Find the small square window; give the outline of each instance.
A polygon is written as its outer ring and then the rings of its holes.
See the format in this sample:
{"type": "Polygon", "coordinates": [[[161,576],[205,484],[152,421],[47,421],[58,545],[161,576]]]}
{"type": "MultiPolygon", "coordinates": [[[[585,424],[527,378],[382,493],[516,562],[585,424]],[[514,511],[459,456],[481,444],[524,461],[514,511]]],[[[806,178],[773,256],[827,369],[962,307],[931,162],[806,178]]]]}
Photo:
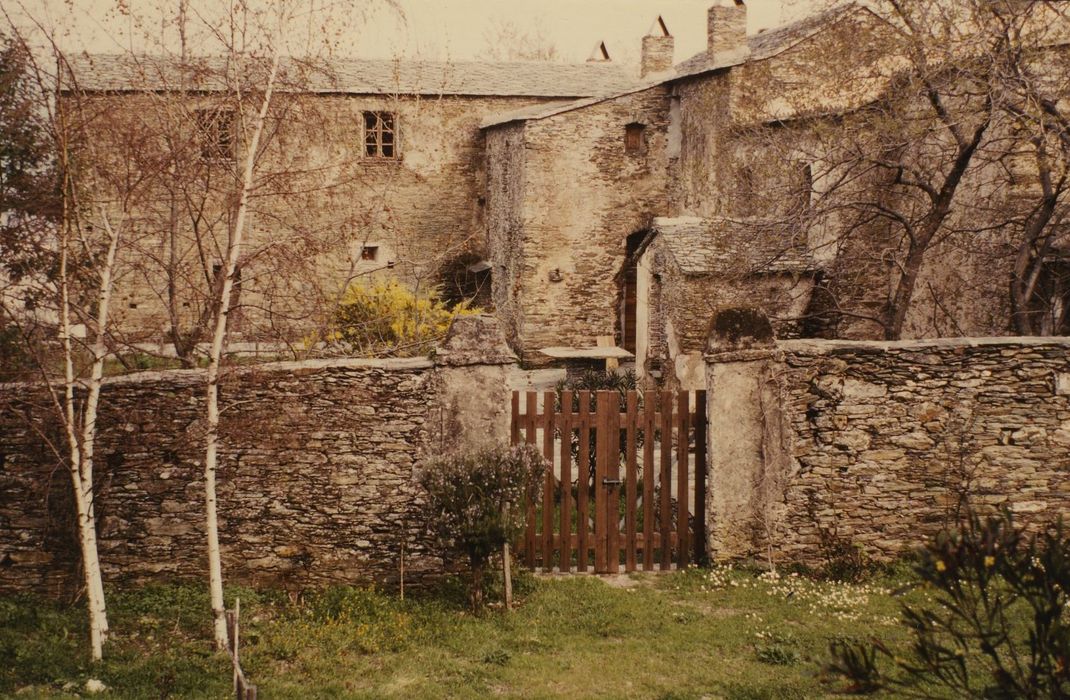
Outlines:
{"type": "Polygon", "coordinates": [[[625,152],[628,154],[638,154],[642,152],[643,148],[643,143],[644,125],[636,123],[626,125],[625,130],[625,152]]]}
{"type": "Polygon", "coordinates": [[[363,261],[376,261],[378,258],[378,246],[362,246],[360,258],[363,261]]]}
{"type": "Polygon", "coordinates": [[[213,161],[233,160],[235,156],[234,143],[234,135],[235,125],[234,114],[232,110],[217,109],[213,110],[196,110],[195,117],[200,141],[201,155],[204,160],[213,161]]]}
{"type": "Polygon", "coordinates": [[[394,113],[388,112],[368,111],[363,113],[364,121],[364,150],[366,157],[373,158],[394,159],[397,154],[396,121],[394,113]]]}

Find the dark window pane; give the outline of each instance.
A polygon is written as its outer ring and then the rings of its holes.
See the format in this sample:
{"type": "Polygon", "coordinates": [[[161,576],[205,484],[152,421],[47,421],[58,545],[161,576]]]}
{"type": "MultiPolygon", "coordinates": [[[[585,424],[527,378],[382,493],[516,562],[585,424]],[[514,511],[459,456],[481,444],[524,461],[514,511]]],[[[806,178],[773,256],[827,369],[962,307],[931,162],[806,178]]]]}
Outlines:
{"type": "Polygon", "coordinates": [[[393,158],[396,151],[396,140],[394,132],[395,114],[388,112],[376,112],[370,111],[363,113],[365,129],[364,134],[365,153],[367,157],[386,158],[393,158]]]}

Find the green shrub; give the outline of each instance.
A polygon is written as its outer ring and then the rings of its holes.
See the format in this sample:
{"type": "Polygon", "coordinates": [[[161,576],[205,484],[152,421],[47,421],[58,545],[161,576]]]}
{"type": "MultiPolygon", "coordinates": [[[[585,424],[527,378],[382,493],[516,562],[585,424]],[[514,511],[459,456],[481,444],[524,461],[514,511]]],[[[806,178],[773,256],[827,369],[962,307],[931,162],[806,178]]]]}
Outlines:
{"type": "MultiPolygon", "coordinates": [[[[925,548],[915,569],[922,582],[936,592],[934,606],[919,607],[903,606],[902,621],[914,637],[910,658],[899,658],[877,639],[871,646],[904,674],[894,683],[915,688],[934,684],[950,689],[956,696],[994,698],[1070,698],[1070,628],[1065,613],[1070,601],[1070,544],[1061,522],[1037,535],[1028,535],[1014,526],[1009,513],[983,521],[971,514],[963,531],[943,531],[925,548]]],[[[875,655],[853,644],[832,649],[840,667],[874,666],[870,677],[877,678],[875,655]]]]}
{"type": "Polygon", "coordinates": [[[482,605],[483,576],[490,557],[506,543],[513,540],[524,526],[524,503],[537,497],[547,463],[537,449],[528,444],[510,448],[494,447],[470,453],[462,453],[431,459],[422,465],[418,480],[428,493],[427,508],[428,523],[442,545],[467,557],[471,576],[470,595],[473,607],[478,608],[482,605]]]}

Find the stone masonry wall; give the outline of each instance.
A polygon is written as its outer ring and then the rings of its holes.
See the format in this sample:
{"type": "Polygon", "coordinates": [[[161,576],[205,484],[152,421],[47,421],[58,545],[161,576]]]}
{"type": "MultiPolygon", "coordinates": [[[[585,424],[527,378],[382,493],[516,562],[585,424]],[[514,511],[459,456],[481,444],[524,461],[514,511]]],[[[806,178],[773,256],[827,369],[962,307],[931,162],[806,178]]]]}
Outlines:
{"type": "MultiPolygon", "coordinates": [[[[277,96],[257,174],[258,196],[249,214],[245,250],[251,255],[238,299],[241,317],[240,332],[248,339],[298,338],[317,326],[326,299],[337,298],[348,281],[387,277],[427,287],[436,283],[442,267],[464,255],[486,255],[484,208],[484,139],[478,123],[488,115],[546,102],[541,98],[452,96],[420,97],[365,95],[282,95],[277,96]],[[399,141],[397,158],[370,158],[363,155],[363,111],[385,111],[395,115],[399,141]],[[376,247],[375,259],[362,259],[362,247],[376,247]]],[[[161,236],[173,227],[180,278],[175,312],[185,326],[195,327],[210,296],[206,280],[217,260],[207,260],[202,273],[197,243],[198,235],[206,247],[224,246],[229,229],[236,169],[234,161],[203,163],[189,114],[219,106],[218,98],[208,94],[177,99],[127,93],[92,96],[85,108],[93,117],[87,127],[101,143],[100,152],[125,154],[145,130],[191,140],[177,182],[150,179],[132,200],[131,227],[144,241],[119,262],[124,272],[115,291],[114,327],[136,339],[161,340],[167,324],[168,275],[139,256],[144,246],[169,246],[168,237],[150,242],[145,236],[161,236]]],[[[149,152],[128,156],[150,158],[156,155],[149,152]]]]}
{"type": "MultiPolygon", "coordinates": [[[[411,475],[418,449],[426,439],[431,363],[422,360],[403,362],[361,361],[271,364],[229,375],[221,390],[220,530],[225,572],[229,580],[297,584],[393,578],[402,541],[409,538],[410,568],[420,570],[427,544],[410,531],[417,490],[411,475]]],[[[199,371],[174,371],[110,380],[102,393],[96,478],[101,560],[107,581],[129,583],[160,577],[197,577],[204,569],[202,458],[203,374],[199,371]]],[[[5,465],[0,479],[0,590],[62,591],[74,583],[78,557],[70,514],[69,478],[43,448],[33,428],[51,429],[51,408],[38,396],[9,392],[0,416],[0,451],[5,465]]]]}
{"type": "Polygon", "coordinates": [[[954,524],[966,504],[987,511],[1007,507],[1023,523],[1033,526],[1070,515],[1070,338],[1005,338],[886,342],[786,340],[767,350],[709,355],[711,438],[711,554],[719,559],[763,554],[768,543],[782,562],[821,563],[822,532],[857,543],[870,555],[889,558],[917,545],[944,526],[954,524]],[[719,457],[727,452],[735,456],[731,464],[719,457]]]}
{"type": "Polygon", "coordinates": [[[617,277],[625,262],[627,237],[648,227],[654,216],[666,209],[667,91],[658,86],[524,123],[520,133],[511,125],[486,130],[494,157],[510,159],[510,165],[487,173],[491,202],[513,210],[493,213],[488,222],[489,243],[495,266],[493,285],[496,306],[524,361],[546,361],[537,349],[549,346],[593,346],[597,336],[619,333],[620,288],[617,277]],[[625,152],[625,126],[643,124],[642,145],[636,152],[625,152]],[[522,250],[522,258],[509,254],[510,250],[522,250]],[[499,271],[498,265],[513,265],[511,269],[499,271]]]}
{"type": "MultiPolygon", "coordinates": [[[[414,466],[427,449],[453,448],[466,437],[504,435],[509,421],[504,411],[466,414],[456,400],[442,401],[466,382],[486,393],[488,402],[507,406],[504,371],[514,360],[506,351],[491,359],[450,349],[448,338],[442,364],[425,360],[330,360],[265,364],[230,372],[221,386],[221,443],[218,494],[224,573],[229,581],[299,588],[317,584],[396,581],[403,546],[408,582],[444,568],[422,528],[414,466]],[[450,420],[450,436],[436,433],[450,420]]],[[[202,576],[205,564],[203,508],[203,373],[197,369],[145,373],[107,380],[102,393],[95,478],[100,554],[106,581],[123,584],[202,576]]],[[[69,477],[43,438],[61,445],[52,410],[39,386],[0,384],[0,592],[27,591],[56,595],[78,589],[79,561],[69,477]]],[[[464,319],[478,334],[496,330],[486,318],[464,319]]]]}

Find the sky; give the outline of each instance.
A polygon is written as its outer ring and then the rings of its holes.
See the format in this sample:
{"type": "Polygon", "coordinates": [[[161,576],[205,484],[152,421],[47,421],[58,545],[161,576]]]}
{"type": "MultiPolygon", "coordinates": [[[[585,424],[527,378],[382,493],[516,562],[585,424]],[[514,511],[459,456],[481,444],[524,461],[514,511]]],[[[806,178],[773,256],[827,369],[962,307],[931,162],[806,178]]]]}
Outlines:
{"type": "MultiPolygon", "coordinates": [[[[489,47],[507,34],[501,27],[511,28],[535,43],[553,45],[559,60],[578,62],[585,60],[600,41],[605,41],[612,59],[624,63],[637,63],[641,38],[660,14],[676,39],[676,61],[682,61],[706,47],[706,7],[719,0],[394,0],[398,9],[387,8],[387,2],[370,3],[366,0],[303,0],[331,14],[330,29],[344,28],[334,39],[335,51],[345,55],[381,58],[420,58],[430,60],[468,60],[488,57],[489,47]]],[[[32,16],[37,23],[54,29],[63,49],[70,51],[111,52],[128,50],[151,51],[162,46],[174,51],[178,40],[171,21],[179,0],[0,0],[20,23],[32,16]]],[[[748,0],[748,28],[751,33],[795,19],[811,11],[822,0],[748,0]]],[[[190,0],[196,19],[209,19],[227,5],[227,0],[190,0]]]]}

